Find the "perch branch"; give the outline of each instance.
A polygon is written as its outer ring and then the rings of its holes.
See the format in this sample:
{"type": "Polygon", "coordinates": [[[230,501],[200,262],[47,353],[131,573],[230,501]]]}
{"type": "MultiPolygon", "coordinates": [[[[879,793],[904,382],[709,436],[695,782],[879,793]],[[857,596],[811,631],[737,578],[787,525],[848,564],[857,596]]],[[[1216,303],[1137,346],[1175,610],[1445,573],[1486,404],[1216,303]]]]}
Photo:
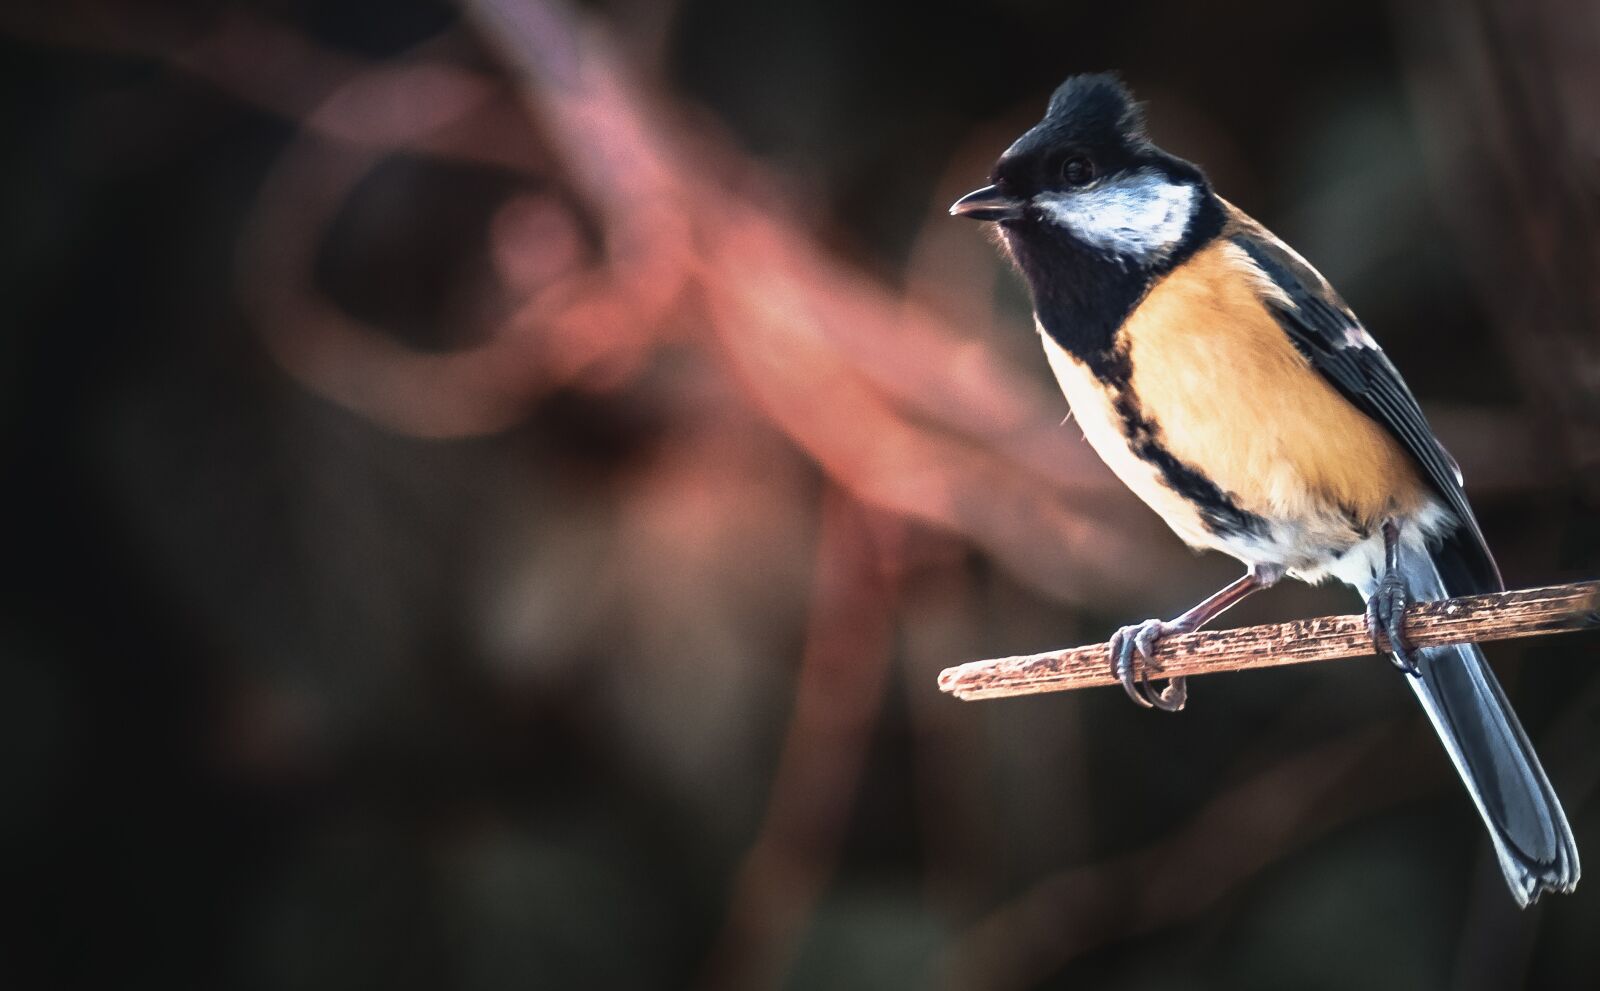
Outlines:
{"type": "MultiPolygon", "coordinates": [[[[1455,643],[1493,641],[1600,627],[1600,580],[1464,597],[1412,605],[1406,612],[1404,629],[1413,647],[1428,647],[1455,643]]],[[[1362,615],[1344,615],[1174,636],[1158,643],[1156,654],[1162,677],[1198,675],[1371,655],[1374,649],[1362,615]]],[[[965,700],[1002,697],[1114,685],[1106,643],[1100,643],[1044,653],[971,662],[941,671],[938,682],[941,690],[965,700]]]]}

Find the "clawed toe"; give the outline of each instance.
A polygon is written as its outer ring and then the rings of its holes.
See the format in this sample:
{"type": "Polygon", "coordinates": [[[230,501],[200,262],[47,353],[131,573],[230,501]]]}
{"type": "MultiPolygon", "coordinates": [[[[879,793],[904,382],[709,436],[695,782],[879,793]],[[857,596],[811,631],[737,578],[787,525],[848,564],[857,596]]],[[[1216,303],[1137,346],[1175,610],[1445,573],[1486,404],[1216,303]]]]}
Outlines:
{"type": "Polygon", "coordinates": [[[1410,645],[1404,635],[1405,611],[1412,601],[1401,577],[1391,572],[1385,576],[1368,600],[1366,615],[1367,630],[1373,641],[1375,652],[1384,653],[1380,640],[1380,635],[1387,640],[1389,655],[1393,664],[1402,671],[1413,676],[1418,673],[1410,645]]]}
{"type": "Polygon", "coordinates": [[[1187,688],[1186,677],[1180,676],[1169,679],[1164,687],[1156,694],[1150,683],[1148,671],[1142,678],[1142,687],[1156,709],[1169,712],[1177,712],[1185,707],[1187,700],[1187,688]]]}
{"type": "Polygon", "coordinates": [[[1110,638],[1108,646],[1113,674],[1124,689],[1129,698],[1142,707],[1174,712],[1184,707],[1187,699],[1186,680],[1182,677],[1173,678],[1158,692],[1150,683],[1150,673],[1160,671],[1160,664],[1155,658],[1155,648],[1162,636],[1170,632],[1168,624],[1152,618],[1141,624],[1121,628],[1110,638]],[[1135,673],[1134,654],[1136,650],[1143,662],[1140,672],[1135,673]]]}
{"type": "Polygon", "coordinates": [[[1133,626],[1126,626],[1115,632],[1108,642],[1108,648],[1113,676],[1118,680],[1131,700],[1140,706],[1146,708],[1153,708],[1154,704],[1141,690],[1134,672],[1133,653],[1136,648],[1136,637],[1139,627],[1133,626]]]}

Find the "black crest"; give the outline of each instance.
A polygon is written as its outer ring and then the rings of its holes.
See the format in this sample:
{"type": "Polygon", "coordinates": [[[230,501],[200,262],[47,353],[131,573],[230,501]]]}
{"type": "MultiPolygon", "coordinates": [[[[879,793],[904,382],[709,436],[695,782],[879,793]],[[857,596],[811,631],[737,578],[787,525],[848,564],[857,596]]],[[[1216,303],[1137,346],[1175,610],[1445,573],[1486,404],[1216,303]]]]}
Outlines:
{"type": "Polygon", "coordinates": [[[1119,78],[1109,72],[1071,76],[1054,91],[1043,119],[1015,142],[998,161],[990,179],[1011,192],[1026,195],[1060,184],[1059,168],[1064,158],[1080,154],[1090,159],[1100,174],[1139,166],[1158,153],[1146,138],[1142,108],[1119,78]]]}
{"type": "Polygon", "coordinates": [[[1110,72],[1071,76],[1057,88],[1050,99],[1044,121],[1062,132],[1099,140],[1094,143],[1140,144],[1146,140],[1142,108],[1119,78],[1110,72]]]}

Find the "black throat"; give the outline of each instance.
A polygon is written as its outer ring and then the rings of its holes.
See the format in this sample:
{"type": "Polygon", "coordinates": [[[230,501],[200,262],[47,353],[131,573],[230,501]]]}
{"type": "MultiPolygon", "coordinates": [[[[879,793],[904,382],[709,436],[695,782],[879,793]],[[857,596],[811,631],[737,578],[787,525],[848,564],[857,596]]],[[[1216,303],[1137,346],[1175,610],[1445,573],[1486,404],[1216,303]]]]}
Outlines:
{"type": "Polygon", "coordinates": [[[1206,189],[1182,241],[1158,262],[1147,266],[1101,254],[1040,221],[1031,219],[1008,225],[1004,236],[1013,258],[1030,286],[1036,315],[1044,331],[1067,352],[1080,359],[1102,380],[1116,378],[1120,363],[1114,354],[1117,331],[1154,284],[1219,235],[1226,220],[1221,202],[1206,189]]]}

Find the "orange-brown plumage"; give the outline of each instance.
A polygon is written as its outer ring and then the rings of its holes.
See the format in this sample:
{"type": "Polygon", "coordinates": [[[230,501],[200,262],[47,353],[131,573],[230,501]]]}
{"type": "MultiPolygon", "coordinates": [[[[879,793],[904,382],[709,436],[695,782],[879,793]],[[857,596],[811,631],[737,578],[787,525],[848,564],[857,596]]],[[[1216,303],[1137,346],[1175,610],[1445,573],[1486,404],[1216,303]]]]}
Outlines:
{"type": "MultiPolygon", "coordinates": [[[[1385,517],[1420,515],[1433,498],[1414,461],[1393,436],[1332,387],[1290,341],[1263,302],[1273,290],[1247,256],[1228,241],[1219,239],[1158,280],[1124,321],[1112,345],[1129,359],[1130,377],[1125,385],[1106,382],[1044,336],[1051,363],[1086,437],[1121,479],[1191,545],[1233,551],[1237,542],[1207,526],[1191,500],[1173,490],[1157,468],[1130,450],[1127,421],[1116,403],[1125,390],[1160,444],[1181,462],[1199,469],[1243,511],[1293,527],[1307,555],[1342,551],[1372,536],[1385,517]]],[[[1284,562],[1298,572],[1316,570],[1290,551],[1284,562]]]]}
{"type": "Polygon", "coordinates": [[[1397,513],[1410,514],[1428,497],[1413,460],[1388,431],[1359,410],[1309,364],[1262,302],[1263,281],[1245,253],[1225,240],[1206,247],[1155,285],[1123,325],[1116,346],[1127,348],[1132,370],[1131,386],[1148,418],[1159,426],[1165,447],[1181,460],[1199,466],[1245,510],[1269,518],[1301,517],[1333,507],[1368,528],[1397,513]]]}

